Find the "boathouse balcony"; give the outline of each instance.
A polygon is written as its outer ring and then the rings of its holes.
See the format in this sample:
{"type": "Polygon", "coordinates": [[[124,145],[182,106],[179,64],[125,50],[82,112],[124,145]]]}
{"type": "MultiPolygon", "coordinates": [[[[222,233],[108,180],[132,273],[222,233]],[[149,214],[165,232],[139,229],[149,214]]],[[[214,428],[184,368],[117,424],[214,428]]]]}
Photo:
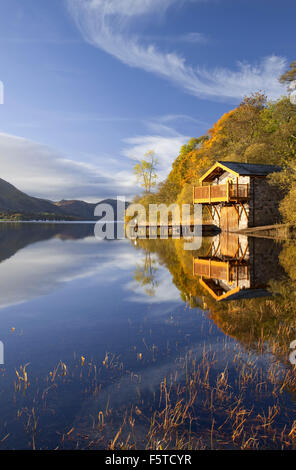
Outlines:
{"type": "Polygon", "coordinates": [[[199,282],[211,295],[217,301],[225,300],[245,289],[249,289],[250,285],[250,276],[248,263],[243,261],[229,261],[225,262],[217,260],[200,258],[193,258],[193,275],[200,277],[199,282]]]}
{"type": "Polygon", "coordinates": [[[194,195],[193,199],[195,204],[210,204],[224,202],[244,202],[249,200],[249,184],[237,184],[227,180],[227,184],[210,185],[204,186],[194,187],[194,195]]]}
{"type": "Polygon", "coordinates": [[[244,281],[249,279],[249,267],[247,262],[241,261],[224,261],[208,259],[200,258],[193,258],[193,276],[199,276],[205,278],[223,281],[230,284],[234,282],[239,285],[240,281],[244,281]]]}

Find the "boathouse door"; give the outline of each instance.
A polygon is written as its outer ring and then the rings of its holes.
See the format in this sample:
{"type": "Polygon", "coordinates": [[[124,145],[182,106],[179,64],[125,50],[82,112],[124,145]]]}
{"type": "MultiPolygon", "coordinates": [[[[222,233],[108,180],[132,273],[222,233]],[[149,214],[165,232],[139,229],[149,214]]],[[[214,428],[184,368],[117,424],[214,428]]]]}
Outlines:
{"type": "Polygon", "coordinates": [[[234,259],[239,251],[239,235],[234,233],[221,232],[220,237],[220,252],[222,256],[230,257],[234,259]]]}
{"type": "Polygon", "coordinates": [[[221,230],[229,231],[233,231],[238,230],[238,215],[236,209],[232,206],[224,206],[226,207],[222,207],[220,217],[220,226],[221,230]]]}

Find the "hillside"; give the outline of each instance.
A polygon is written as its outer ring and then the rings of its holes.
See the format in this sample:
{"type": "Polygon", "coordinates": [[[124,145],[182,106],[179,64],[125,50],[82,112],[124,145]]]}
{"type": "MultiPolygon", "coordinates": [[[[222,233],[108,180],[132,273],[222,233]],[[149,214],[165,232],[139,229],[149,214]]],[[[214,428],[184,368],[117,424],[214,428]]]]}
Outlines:
{"type": "Polygon", "coordinates": [[[6,211],[16,213],[16,212],[25,213],[31,213],[56,212],[59,214],[61,213],[59,209],[55,208],[54,204],[50,201],[29,196],[16,188],[11,184],[4,180],[0,178],[0,211],[6,211]]]}
{"type": "Polygon", "coordinates": [[[88,219],[92,219],[94,215],[94,210],[97,204],[93,204],[78,200],[62,200],[54,203],[55,208],[59,211],[66,215],[70,216],[74,216],[80,218],[88,219]]]}
{"type": "MultiPolygon", "coordinates": [[[[172,164],[172,167],[166,179],[159,184],[155,192],[145,192],[136,198],[135,202],[140,203],[148,208],[150,204],[156,204],[163,203],[169,205],[173,203],[181,204],[192,204],[192,187],[200,185],[200,178],[215,162],[220,161],[255,164],[267,164],[282,167],[284,171],[271,175],[269,180],[274,186],[279,187],[284,191],[284,198],[279,206],[284,222],[296,225],[295,199],[296,195],[296,108],[287,96],[274,101],[268,101],[265,95],[257,93],[245,98],[237,107],[226,113],[218,120],[206,134],[189,140],[187,144],[183,145],[178,156],[172,164]]],[[[143,160],[145,164],[149,166],[149,162],[143,160]]],[[[204,217],[209,216],[205,210],[204,217]]]]}
{"type": "MultiPolygon", "coordinates": [[[[99,203],[88,203],[83,201],[77,200],[62,200],[53,204],[64,214],[68,216],[72,216],[90,220],[94,218],[94,212],[95,208],[99,203]]],[[[114,211],[115,219],[117,218],[117,201],[113,199],[106,199],[99,202],[102,204],[108,204],[112,206],[114,211]]],[[[126,203],[126,207],[129,205],[126,203]]]]}
{"type": "MultiPolygon", "coordinates": [[[[64,200],[57,202],[30,196],[19,190],[15,186],[0,178],[0,218],[27,219],[51,219],[82,220],[94,220],[94,210],[97,204],[76,200],[64,200]]],[[[114,209],[115,217],[116,220],[116,200],[110,199],[100,201],[100,203],[110,203],[114,209]]]]}

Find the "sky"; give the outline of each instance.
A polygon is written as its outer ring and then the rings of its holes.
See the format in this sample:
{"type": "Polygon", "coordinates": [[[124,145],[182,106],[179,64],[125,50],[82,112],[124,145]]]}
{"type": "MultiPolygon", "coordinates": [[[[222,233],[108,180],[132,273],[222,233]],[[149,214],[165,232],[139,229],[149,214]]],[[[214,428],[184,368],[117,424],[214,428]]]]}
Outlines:
{"type": "Polygon", "coordinates": [[[203,136],[221,115],[238,105],[244,96],[260,90],[265,92],[270,99],[276,99],[286,92],[277,79],[295,58],[295,20],[296,6],[293,0],[158,0],[0,0],[0,80],[3,85],[4,102],[0,106],[0,147],[1,177],[31,195],[55,200],[66,199],[81,199],[93,202],[109,197],[124,196],[129,199],[141,190],[133,174],[133,165],[149,150],[154,150],[159,160],[159,181],[165,178],[182,145],[191,137],[203,136]]]}

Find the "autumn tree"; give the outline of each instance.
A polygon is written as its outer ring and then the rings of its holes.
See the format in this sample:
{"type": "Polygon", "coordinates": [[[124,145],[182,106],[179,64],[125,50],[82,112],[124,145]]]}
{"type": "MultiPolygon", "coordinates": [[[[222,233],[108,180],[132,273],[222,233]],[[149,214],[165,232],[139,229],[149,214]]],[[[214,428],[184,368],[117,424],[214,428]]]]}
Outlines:
{"type": "MultiPolygon", "coordinates": [[[[155,156],[153,151],[146,154],[144,160],[136,165],[135,171],[146,191],[139,201],[145,206],[152,203],[157,204],[161,203],[170,204],[177,202],[178,204],[191,203],[192,199],[192,185],[199,185],[199,178],[211,165],[220,160],[249,163],[273,164],[288,168],[281,174],[282,182],[277,178],[272,182],[287,190],[286,196],[281,207],[281,211],[284,219],[296,225],[296,218],[293,213],[294,203],[296,195],[296,106],[292,104],[288,96],[279,99],[275,101],[268,101],[264,94],[258,92],[244,98],[240,105],[226,113],[213,125],[206,135],[190,139],[187,144],[183,145],[166,179],[159,184],[156,192],[151,192],[151,188],[156,185],[155,156]]],[[[296,74],[296,62],[290,65],[290,70],[282,80],[289,82],[296,78],[293,71],[293,66],[296,74]]]]}
{"type": "Polygon", "coordinates": [[[202,136],[198,138],[191,138],[188,143],[182,146],[179,154],[175,161],[173,162],[171,171],[165,181],[159,184],[157,196],[160,201],[168,204],[176,202],[179,194],[181,192],[184,185],[190,183],[197,181],[202,172],[209,166],[210,162],[207,158],[199,158],[199,152],[204,142],[208,140],[208,136],[202,136]]]}
{"type": "Polygon", "coordinates": [[[280,76],[279,81],[284,84],[288,84],[293,81],[296,80],[296,61],[295,61],[291,63],[288,70],[280,76]]]}
{"type": "Polygon", "coordinates": [[[156,169],[157,171],[158,161],[153,150],[150,150],[145,154],[143,159],[137,163],[134,167],[134,173],[144,189],[145,193],[151,193],[152,188],[156,186],[157,176],[156,169]]]}

